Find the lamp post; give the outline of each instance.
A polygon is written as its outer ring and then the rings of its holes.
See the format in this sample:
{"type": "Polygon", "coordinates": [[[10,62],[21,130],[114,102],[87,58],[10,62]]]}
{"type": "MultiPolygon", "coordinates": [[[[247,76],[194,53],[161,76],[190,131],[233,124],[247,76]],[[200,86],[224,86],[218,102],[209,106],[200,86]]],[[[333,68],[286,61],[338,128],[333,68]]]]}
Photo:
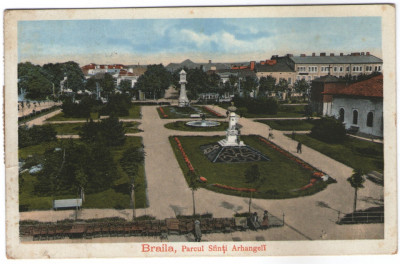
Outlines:
{"type": "Polygon", "coordinates": [[[135,187],[133,182],[132,180],[131,189],[131,197],[132,209],[133,217],[132,215],[132,219],[133,221],[136,217],[135,210],[135,202],[134,189],[135,187]]]}

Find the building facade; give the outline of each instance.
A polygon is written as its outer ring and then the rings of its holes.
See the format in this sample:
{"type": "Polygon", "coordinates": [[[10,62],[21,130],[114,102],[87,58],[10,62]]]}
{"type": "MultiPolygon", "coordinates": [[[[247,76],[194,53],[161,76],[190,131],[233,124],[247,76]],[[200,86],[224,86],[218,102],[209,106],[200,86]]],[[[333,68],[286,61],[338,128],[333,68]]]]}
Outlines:
{"type": "Polygon", "coordinates": [[[378,75],[367,80],[351,84],[344,87],[339,87],[323,92],[323,95],[327,95],[332,96],[332,100],[329,104],[329,111],[327,111],[326,115],[335,117],[343,122],[346,128],[363,134],[383,138],[383,75],[378,75]]]}

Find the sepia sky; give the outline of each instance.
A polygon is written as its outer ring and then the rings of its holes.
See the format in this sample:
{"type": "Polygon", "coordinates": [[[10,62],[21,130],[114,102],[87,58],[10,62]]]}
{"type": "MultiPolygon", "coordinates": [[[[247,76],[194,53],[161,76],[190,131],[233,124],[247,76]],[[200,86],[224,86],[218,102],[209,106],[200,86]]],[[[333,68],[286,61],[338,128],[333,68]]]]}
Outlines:
{"type": "Polygon", "coordinates": [[[280,55],[291,53],[295,55],[325,52],[345,53],[367,51],[379,57],[381,56],[381,17],[340,17],[338,18],[264,18],[184,19],[148,19],[126,20],[70,20],[36,21],[20,21],[18,25],[18,62],[30,61],[36,64],[42,64],[52,62],[62,62],[73,60],[83,65],[91,62],[102,63],[142,64],[180,62],[188,58],[196,62],[205,62],[209,60],[216,62],[234,62],[256,60],[264,60],[275,54],[280,55]]]}

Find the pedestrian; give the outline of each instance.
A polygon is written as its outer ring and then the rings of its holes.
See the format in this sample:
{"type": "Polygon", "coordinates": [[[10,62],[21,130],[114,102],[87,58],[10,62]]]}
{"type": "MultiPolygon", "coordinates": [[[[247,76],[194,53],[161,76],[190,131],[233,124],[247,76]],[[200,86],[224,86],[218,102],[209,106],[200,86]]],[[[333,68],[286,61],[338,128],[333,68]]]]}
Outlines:
{"type": "Polygon", "coordinates": [[[201,230],[200,221],[196,219],[194,225],[195,223],[194,233],[195,237],[195,241],[198,242],[202,241],[201,240],[202,234],[201,235],[201,230]]]}
{"type": "Polygon", "coordinates": [[[297,153],[300,153],[301,155],[302,151],[302,145],[300,141],[297,146],[297,153]]]}

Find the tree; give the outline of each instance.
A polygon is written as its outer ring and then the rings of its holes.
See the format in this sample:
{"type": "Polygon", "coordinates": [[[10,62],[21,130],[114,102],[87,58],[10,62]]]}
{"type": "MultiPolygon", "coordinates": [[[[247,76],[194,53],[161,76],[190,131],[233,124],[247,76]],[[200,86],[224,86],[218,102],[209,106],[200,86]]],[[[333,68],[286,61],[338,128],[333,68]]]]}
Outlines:
{"type": "Polygon", "coordinates": [[[100,85],[102,90],[102,96],[109,98],[110,95],[114,93],[115,89],[115,81],[112,75],[108,73],[105,73],[103,77],[100,81],[100,85]]]}
{"type": "Polygon", "coordinates": [[[281,77],[278,83],[275,87],[276,91],[283,92],[287,91],[288,89],[288,83],[286,79],[282,78],[281,77]]]}
{"type": "Polygon", "coordinates": [[[199,188],[198,184],[198,180],[196,175],[193,171],[189,170],[187,174],[188,183],[189,187],[192,191],[193,209],[193,216],[197,215],[196,214],[195,203],[195,199],[194,192],[199,188]]]}
{"type": "Polygon", "coordinates": [[[315,138],[322,141],[329,143],[337,144],[339,143],[343,143],[346,138],[346,131],[344,126],[342,122],[333,118],[327,117],[323,117],[323,118],[316,120],[314,126],[311,130],[311,131],[310,135],[315,138]]]}
{"type": "Polygon", "coordinates": [[[132,90],[132,81],[127,79],[123,80],[121,80],[119,85],[119,89],[123,92],[125,93],[128,92],[130,94],[132,90]]]}
{"type": "MultiPolygon", "coordinates": [[[[260,188],[260,186],[264,183],[265,179],[260,173],[257,163],[246,169],[245,174],[246,181],[249,183],[256,189],[260,188]]],[[[253,191],[250,191],[249,208],[249,213],[251,213],[251,205],[252,201],[253,191]]]]}
{"type": "Polygon", "coordinates": [[[44,70],[38,65],[34,65],[29,62],[24,63],[18,63],[18,93],[21,93],[21,91],[26,91],[26,98],[36,100],[41,100],[45,99],[52,94],[52,83],[49,81],[48,76],[44,70]]]}
{"type": "Polygon", "coordinates": [[[359,188],[364,188],[363,182],[364,183],[365,181],[364,176],[364,172],[360,169],[355,169],[353,172],[352,176],[347,179],[347,180],[355,190],[353,208],[353,216],[356,211],[357,197],[357,193],[359,188]]]}
{"type": "Polygon", "coordinates": [[[163,97],[166,89],[168,89],[172,81],[172,76],[161,63],[157,65],[148,65],[145,73],[139,77],[135,85],[135,87],[145,93],[147,98],[159,98],[163,97]]]}
{"type": "Polygon", "coordinates": [[[306,80],[302,79],[300,80],[296,80],[296,82],[294,84],[294,89],[298,92],[300,92],[304,94],[310,89],[310,85],[309,84],[306,80]]]}
{"type": "Polygon", "coordinates": [[[92,92],[95,92],[97,87],[97,82],[95,78],[93,77],[92,77],[88,79],[85,84],[85,89],[92,92]]]}
{"type": "Polygon", "coordinates": [[[261,77],[259,81],[259,93],[263,95],[266,95],[275,90],[275,88],[276,78],[273,77],[269,75],[270,76],[265,77],[261,77]]]}
{"type": "Polygon", "coordinates": [[[246,96],[248,96],[252,91],[255,98],[255,93],[258,85],[258,81],[257,78],[250,76],[246,76],[244,81],[243,84],[243,88],[245,92],[246,96]]]}

